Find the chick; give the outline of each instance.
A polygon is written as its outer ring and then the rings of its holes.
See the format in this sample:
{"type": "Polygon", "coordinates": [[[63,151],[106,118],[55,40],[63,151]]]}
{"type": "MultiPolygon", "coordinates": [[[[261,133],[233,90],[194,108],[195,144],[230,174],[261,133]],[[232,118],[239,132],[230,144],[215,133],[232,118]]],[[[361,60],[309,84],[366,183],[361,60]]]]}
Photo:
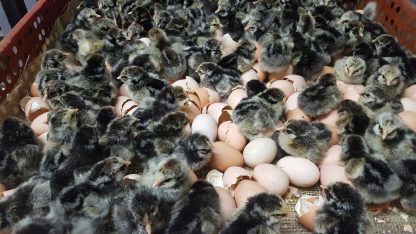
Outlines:
{"type": "Polygon", "coordinates": [[[212,89],[218,92],[221,98],[225,98],[231,91],[231,89],[240,84],[241,84],[241,80],[240,75],[237,71],[229,69],[225,69],[218,65],[212,62],[204,62],[198,66],[196,71],[201,79],[201,86],[212,89]]]}
{"type": "Polygon", "coordinates": [[[366,83],[367,86],[373,86],[381,89],[385,93],[393,97],[401,97],[403,93],[406,86],[405,79],[398,67],[391,65],[385,65],[380,67],[377,72],[369,77],[366,83]]]}
{"type": "Polygon", "coordinates": [[[294,50],[292,62],[293,68],[293,74],[296,74],[302,76],[307,80],[313,80],[319,75],[322,70],[323,66],[327,65],[331,62],[331,58],[328,54],[324,53],[319,53],[312,49],[306,48],[298,51],[294,50]]]}
{"type": "Polygon", "coordinates": [[[266,90],[267,90],[266,84],[259,80],[250,80],[246,85],[247,93],[248,97],[251,97],[256,95],[266,90]]]}
{"type": "Polygon", "coordinates": [[[182,78],[185,74],[187,67],[186,63],[186,59],[184,55],[181,51],[175,50],[164,31],[158,28],[154,28],[149,31],[149,38],[151,41],[151,49],[150,58],[161,78],[170,81],[174,81],[182,78]]]}
{"type": "Polygon", "coordinates": [[[370,123],[370,119],[367,115],[364,109],[360,105],[353,101],[348,99],[343,101],[339,104],[338,111],[338,120],[336,121],[337,131],[338,135],[342,137],[349,134],[354,134],[364,136],[366,130],[370,123]]]}
{"type": "Polygon", "coordinates": [[[63,70],[67,69],[65,62],[68,57],[70,56],[69,54],[57,49],[53,49],[46,51],[42,58],[41,69],[43,70],[54,69],[58,69],[63,70]]]}
{"type": "Polygon", "coordinates": [[[99,111],[97,115],[97,119],[96,120],[97,124],[97,128],[98,134],[100,137],[106,132],[108,126],[111,122],[113,119],[117,118],[116,111],[115,113],[115,108],[111,106],[103,106],[99,111]]]}
{"type": "Polygon", "coordinates": [[[197,133],[195,133],[190,136],[181,140],[177,145],[172,153],[175,157],[180,159],[186,162],[190,168],[194,171],[198,171],[203,167],[210,161],[212,154],[212,144],[209,139],[209,138],[204,135],[197,133]]]}
{"type": "Polygon", "coordinates": [[[115,21],[109,18],[100,18],[96,20],[95,20],[93,25],[91,27],[91,31],[95,36],[101,40],[105,38],[110,29],[117,28],[117,25],[115,21]]]}
{"type": "Polygon", "coordinates": [[[315,163],[319,163],[324,157],[326,152],[331,145],[331,130],[329,129],[323,124],[319,122],[309,122],[302,120],[289,120],[284,123],[283,128],[280,133],[278,137],[278,143],[281,148],[285,151],[291,155],[299,157],[303,157],[310,160],[315,163]]]}
{"type": "Polygon", "coordinates": [[[106,64],[110,66],[114,66],[122,56],[123,49],[127,42],[126,34],[125,33],[122,29],[116,28],[111,28],[107,33],[103,40],[103,42],[102,51],[105,57],[106,64]]]}
{"type": "Polygon", "coordinates": [[[50,219],[43,217],[38,217],[28,216],[22,219],[13,226],[12,233],[19,234],[27,234],[34,233],[32,234],[51,233],[63,233],[64,231],[63,227],[60,227],[57,225],[50,219]]]}
{"type": "Polygon", "coordinates": [[[281,197],[273,194],[265,193],[261,193],[249,198],[244,208],[240,210],[226,223],[224,227],[220,232],[221,234],[242,233],[280,233],[280,216],[286,215],[287,211],[285,201],[281,197]]]}
{"type": "Polygon", "coordinates": [[[365,203],[370,204],[382,204],[399,198],[400,194],[399,194],[402,182],[398,176],[388,164],[382,159],[382,156],[370,153],[370,149],[367,147],[366,143],[362,137],[357,135],[348,135],[342,143],[342,154],[341,158],[345,166],[346,175],[350,179],[361,195],[365,203]]]}
{"type": "Polygon", "coordinates": [[[167,228],[166,233],[202,233],[213,234],[218,232],[221,216],[219,196],[214,188],[210,183],[201,180],[194,183],[191,187],[187,195],[177,202],[174,207],[172,213],[172,217],[167,228]]]}
{"type": "Polygon", "coordinates": [[[1,124],[0,141],[0,180],[7,189],[12,189],[38,173],[39,168],[42,157],[42,153],[32,129],[23,121],[14,117],[9,117],[1,124]]]}
{"type": "Polygon", "coordinates": [[[364,109],[369,117],[375,117],[376,114],[386,112],[399,113],[403,111],[403,104],[397,99],[385,93],[382,89],[375,87],[366,87],[364,91],[358,99],[358,103],[363,106],[364,109]]]}
{"type": "Polygon", "coordinates": [[[293,42],[285,38],[280,38],[280,35],[278,38],[272,37],[268,39],[261,43],[262,47],[260,51],[260,57],[259,59],[260,67],[262,71],[271,73],[280,72],[284,71],[290,64],[292,60],[293,54],[292,50],[294,46],[293,42]]]}
{"type": "Polygon", "coordinates": [[[398,174],[400,178],[403,182],[403,186],[401,187],[400,194],[400,203],[402,207],[407,212],[412,215],[416,215],[416,202],[415,204],[416,198],[416,159],[408,159],[406,160],[398,160],[391,163],[390,164],[394,171],[398,174]]]}
{"type": "Polygon", "coordinates": [[[356,190],[346,183],[341,182],[337,182],[328,186],[325,190],[325,200],[322,208],[318,210],[315,219],[315,233],[338,233],[342,232],[349,233],[373,233],[373,223],[366,211],[362,197],[356,190]]]}
{"type": "Polygon", "coordinates": [[[81,64],[85,65],[87,60],[91,55],[95,54],[101,50],[103,46],[103,43],[91,32],[87,31],[83,29],[77,29],[72,33],[73,38],[76,42],[78,47],[76,54],[77,59],[81,62],[81,64]]]}
{"type": "Polygon", "coordinates": [[[338,89],[336,85],[336,80],[333,74],[325,74],[314,84],[304,90],[298,97],[298,103],[299,107],[304,113],[313,118],[322,115],[326,114],[330,112],[337,107],[342,100],[342,95],[338,89]]]}
{"type": "Polygon", "coordinates": [[[254,64],[256,59],[255,56],[256,47],[255,44],[249,41],[243,41],[234,52],[230,54],[223,57],[218,63],[218,65],[226,69],[230,69],[237,70],[243,73],[251,69],[254,64]]]}
{"type": "Polygon", "coordinates": [[[336,61],[334,67],[334,74],[336,78],[337,79],[342,81],[348,84],[361,84],[365,82],[365,79],[366,65],[365,61],[359,57],[349,56],[351,57],[345,57],[336,61]]]}
{"type": "Polygon", "coordinates": [[[141,68],[136,66],[132,66],[128,67],[125,67],[122,71],[117,79],[121,80],[126,84],[131,97],[138,101],[138,102],[143,101],[144,98],[149,97],[153,97],[157,95],[162,89],[169,84],[165,81],[160,79],[154,74],[150,74],[141,68]]]}
{"type": "Polygon", "coordinates": [[[204,62],[212,62],[217,63],[221,58],[222,53],[221,48],[221,42],[220,42],[215,39],[208,39],[203,45],[203,46],[191,49],[193,50],[190,54],[187,61],[188,69],[188,75],[196,79],[199,79],[199,75],[196,72],[198,66],[204,62]]]}
{"type": "Polygon", "coordinates": [[[117,18],[118,18],[119,14],[118,10],[116,6],[116,1],[112,0],[98,0],[97,5],[99,9],[101,14],[105,17],[114,21],[112,22],[116,22],[117,18]]]}
{"type": "Polygon", "coordinates": [[[256,95],[242,100],[235,108],[232,114],[232,118],[234,123],[238,125],[239,129],[243,134],[251,139],[261,135],[261,133],[267,130],[274,129],[277,125],[280,118],[283,112],[283,100],[284,96],[283,92],[278,89],[268,89],[256,95]]]}
{"type": "Polygon", "coordinates": [[[374,151],[382,155],[385,160],[388,161],[413,158],[416,152],[416,134],[404,124],[400,118],[396,115],[392,113],[380,113],[376,118],[369,126],[365,134],[365,139],[369,147],[374,151]]]}

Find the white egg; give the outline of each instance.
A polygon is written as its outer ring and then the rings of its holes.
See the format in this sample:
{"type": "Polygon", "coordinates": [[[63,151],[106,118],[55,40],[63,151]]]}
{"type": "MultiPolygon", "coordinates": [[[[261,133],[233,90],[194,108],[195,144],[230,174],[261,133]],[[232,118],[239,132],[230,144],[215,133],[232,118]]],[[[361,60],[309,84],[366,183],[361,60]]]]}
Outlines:
{"type": "Polygon", "coordinates": [[[208,114],[198,114],[200,115],[196,116],[192,123],[192,134],[197,133],[198,133],[202,134],[206,136],[213,142],[214,142],[217,136],[217,124],[215,120],[208,114]]]}
{"type": "Polygon", "coordinates": [[[275,165],[271,164],[259,164],[254,168],[253,172],[253,176],[257,182],[269,192],[279,195],[284,195],[287,191],[289,187],[289,178],[285,172],[275,165]]]}
{"type": "Polygon", "coordinates": [[[291,156],[287,156],[277,161],[277,166],[281,168],[289,177],[290,183],[298,187],[309,187],[314,185],[318,182],[320,177],[320,173],[318,167],[311,161],[307,159],[298,157],[291,156]]]}
{"type": "Polygon", "coordinates": [[[276,144],[272,139],[268,138],[257,138],[245,146],[243,153],[244,161],[248,166],[253,167],[263,163],[271,163],[274,159],[276,156],[277,152],[277,148],[276,144]]]}

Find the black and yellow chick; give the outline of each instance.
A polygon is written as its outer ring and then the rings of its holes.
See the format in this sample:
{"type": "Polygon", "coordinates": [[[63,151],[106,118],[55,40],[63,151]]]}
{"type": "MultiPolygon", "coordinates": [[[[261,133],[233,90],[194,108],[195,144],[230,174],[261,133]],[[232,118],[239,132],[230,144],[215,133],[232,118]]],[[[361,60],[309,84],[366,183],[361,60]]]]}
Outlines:
{"type": "Polygon", "coordinates": [[[358,101],[359,104],[362,105],[368,116],[373,118],[376,115],[385,112],[399,113],[403,111],[403,105],[400,100],[393,97],[385,93],[382,89],[375,87],[369,86],[371,87],[366,87],[364,91],[359,98],[358,101]]]}
{"type": "Polygon", "coordinates": [[[271,36],[270,38],[268,37],[261,42],[262,47],[260,51],[260,56],[259,61],[261,70],[267,72],[271,73],[285,71],[291,63],[293,56],[293,50],[294,46],[293,42],[289,39],[285,38],[280,38],[280,36],[271,36]]]}
{"type": "Polygon", "coordinates": [[[329,129],[323,124],[319,122],[309,122],[302,120],[290,120],[285,122],[283,128],[278,136],[278,144],[283,150],[291,155],[299,157],[303,157],[310,160],[315,163],[319,163],[325,156],[326,151],[328,150],[331,145],[331,130],[329,129]]]}
{"type": "Polygon", "coordinates": [[[337,112],[338,112],[338,120],[336,121],[337,131],[338,135],[342,138],[344,136],[349,134],[353,134],[357,135],[364,136],[366,130],[370,123],[370,119],[367,115],[363,107],[355,102],[347,99],[342,101],[339,105],[337,112]]]}
{"type": "Polygon", "coordinates": [[[342,95],[338,89],[336,84],[336,80],[333,74],[325,74],[314,84],[304,90],[298,97],[298,103],[299,107],[304,113],[313,118],[322,115],[326,114],[330,112],[337,107],[342,100],[342,95]]]}
{"type": "Polygon", "coordinates": [[[73,39],[76,41],[78,49],[76,53],[75,53],[77,58],[80,62],[81,64],[85,65],[87,60],[90,56],[95,54],[99,52],[103,48],[103,44],[101,40],[95,36],[92,32],[82,29],[76,29],[72,34],[73,39]]]}
{"type": "Polygon", "coordinates": [[[191,187],[187,195],[177,202],[174,207],[172,212],[172,216],[166,231],[167,234],[192,233],[202,233],[213,234],[218,232],[221,216],[219,196],[213,186],[208,182],[200,180],[194,183],[191,187]]]}
{"type": "Polygon", "coordinates": [[[212,155],[212,144],[208,137],[199,133],[195,133],[190,136],[182,139],[177,145],[172,153],[175,157],[185,161],[188,165],[193,171],[197,171],[204,167],[210,160],[212,155]]]}
{"type": "Polygon", "coordinates": [[[224,227],[220,232],[222,234],[245,233],[261,233],[280,234],[280,217],[284,216],[287,212],[285,201],[279,196],[273,194],[265,193],[261,193],[249,198],[244,208],[235,213],[231,219],[226,223],[224,227]]]}
{"type": "Polygon", "coordinates": [[[403,182],[403,186],[401,187],[400,194],[400,203],[403,209],[407,212],[412,215],[416,215],[416,159],[407,159],[405,160],[398,160],[391,163],[390,164],[394,171],[398,174],[400,178],[403,182]]]}
{"type": "Polygon", "coordinates": [[[400,197],[399,193],[402,186],[402,182],[399,177],[389,165],[386,161],[383,160],[381,155],[371,154],[369,149],[363,137],[356,135],[349,135],[344,140],[342,144],[342,152],[341,159],[345,166],[346,175],[352,182],[354,186],[361,195],[365,203],[370,204],[381,204],[392,201],[400,197]]]}
{"type": "Polygon", "coordinates": [[[358,191],[347,184],[342,182],[337,182],[328,186],[325,192],[325,200],[322,208],[318,210],[315,219],[315,232],[320,234],[337,233],[372,233],[373,229],[373,223],[367,212],[362,198],[358,191]]]}
{"type": "Polygon", "coordinates": [[[361,84],[365,82],[366,68],[366,64],[364,60],[359,57],[353,56],[348,56],[350,57],[345,57],[340,59],[335,62],[334,69],[334,73],[336,78],[348,84],[361,84]]]}
{"type": "Polygon", "coordinates": [[[220,61],[222,55],[221,46],[221,42],[220,42],[215,39],[209,39],[202,45],[204,46],[197,47],[195,48],[191,47],[187,61],[188,69],[187,74],[195,79],[199,80],[199,76],[196,72],[197,68],[198,70],[199,65],[205,62],[211,62],[216,63],[220,61]]]}
{"type": "Polygon", "coordinates": [[[256,48],[255,44],[249,41],[243,41],[234,52],[223,57],[217,64],[226,69],[230,69],[237,70],[243,73],[251,69],[255,62],[255,54],[256,48]]]}
{"type": "Polygon", "coordinates": [[[405,79],[399,67],[392,65],[385,65],[380,67],[377,72],[369,77],[366,83],[367,86],[373,86],[379,88],[386,94],[391,96],[400,98],[402,95],[406,86],[405,79]]]}

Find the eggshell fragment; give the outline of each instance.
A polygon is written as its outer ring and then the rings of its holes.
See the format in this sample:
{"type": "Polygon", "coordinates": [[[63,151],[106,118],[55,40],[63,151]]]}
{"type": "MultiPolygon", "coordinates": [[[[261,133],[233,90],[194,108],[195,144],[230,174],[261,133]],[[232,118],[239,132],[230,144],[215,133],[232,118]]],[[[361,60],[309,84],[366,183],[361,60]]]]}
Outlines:
{"type": "Polygon", "coordinates": [[[235,108],[242,99],[248,97],[247,92],[244,87],[240,86],[238,86],[233,89],[228,97],[227,102],[229,106],[233,109],[235,108]]]}
{"type": "Polygon", "coordinates": [[[212,142],[216,140],[217,134],[217,125],[215,121],[210,115],[206,114],[201,114],[197,116],[196,116],[192,123],[192,134],[197,133],[203,134],[204,135],[208,137],[212,142]]]}
{"type": "Polygon", "coordinates": [[[405,97],[410,99],[416,102],[416,85],[413,85],[405,89],[404,96],[405,97]]]}
{"type": "Polygon", "coordinates": [[[289,177],[290,184],[294,185],[298,187],[308,187],[312,186],[318,182],[320,175],[318,167],[311,161],[307,159],[298,157],[291,156],[287,156],[277,161],[277,166],[281,168],[289,177]]]}
{"type": "Polygon", "coordinates": [[[416,102],[409,98],[403,98],[402,97],[401,102],[403,105],[404,112],[405,111],[411,111],[416,113],[416,102]]]}
{"type": "Polygon", "coordinates": [[[133,108],[138,106],[138,103],[130,99],[129,97],[125,96],[118,96],[116,100],[115,111],[116,109],[116,114],[120,117],[125,115],[133,109],[133,108]]]}
{"type": "Polygon", "coordinates": [[[276,156],[277,152],[277,148],[276,144],[272,139],[268,138],[257,138],[252,141],[248,143],[244,149],[243,154],[245,163],[249,166],[254,168],[256,166],[263,163],[271,163],[274,159],[276,156]]]}
{"type": "Polygon", "coordinates": [[[196,116],[200,114],[201,114],[201,110],[197,104],[189,98],[188,98],[181,104],[179,110],[187,114],[188,118],[190,123],[192,123],[196,116]]]}
{"type": "Polygon", "coordinates": [[[293,89],[294,87],[295,92],[300,92],[304,90],[305,86],[305,79],[301,76],[292,74],[284,77],[283,80],[286,80],[292,83],[293,89]]]}
{"type": "Polygon", "coordinates": [[[223,184],[224,188],[229,189],[227,190],[232,191],[235,189],[235,185],[240,181],[244,179],[251,179],[252,175],[250,172],[245,169],[241,167],[231,166],[233,167],[230,167],[224,172],[222,180],[223,180],[223,184]]]}
{"type": "Polygon", "coordinates": [[[271,164],[259,164],[254,168],[253,172],[253,176],[256,181],[269,192],[278,195],[284,195],[288,191],[289,185],[289,178],[285,172],[275,165],[271,164]]]}
{"type": "Polygon", "coordinates": [[[238,43],[232,39],[230,35],[228,33],[224,35],[223,36],[221,40],[221,44],[223,45],[223,54],[226,55],[227,55],[234,52],[238,47],[238,43]]]}
{"type": "Polygon", "coordinates": [[[298,108],[298,102],[297,104],[298,96],[299,96],[301,92],[296,92],[294,93],[288,97],[285,103],[285,110],[287,113],[290,109],[291,110],[298,108]]]}
{"type": "Polygon", "coordinates": [[[296,120],[304,120],[309,122],[311,121],[310,117],[303,112],[303,111],[298,108],[295,109],[287,111],[286,115],[286,119],[289,120],[295,119],[296,120]]]}
{"type": "Polygon", "coordinates": [[[321,167],[325,165],[338,165],[340,166],[344,164],[341,162],[341,158],[342,148],[340,145],[332,145],[328,150],[324,159],[320,164],[319,167],[321,167]]]}
{"type": "Polygon", "coordinates": [[[203,87],[205,88],[204,89],[208,91],[209,101],[210,104],[216,103],[221,101],[219,94],[215,91],[208,88],[203,87]]]}
{"type": "Polygon", "coordinates": [[[201,105],[201,108],[209,104],[210,102],[209,98],[209,94],[207,90],[203,88],[196,88],[194,91],[198,97],[200,101],[201,105]]]}
{"type": "Polygon", "coordinates": [[[251,69],[247,71],[241,75],[241,79],[243,83],[243,84],[245,87],[247,83],[251,80],[259,80],[259,77],[257,73],[254,69],[251,69]]]}
{"type": "Polygon", "coordinates": [[[232,166],[236,166],[241,167],[244,163],[242,154],[236,149],[225,142],[218,141],[213,143],[212,149],[213,153],[209,164],[210,167],[218,170],[222,172],[223,172],[228,168],[232,166]]]}
{"type": "Polygon", "coordinates": [[[291,65],[289,65],[285,70],[278,72],[269,73],[269,77],[268,75],[269,80],[280,80],[284,78],[284,77],[288,75],[293,74],[293,66],[291,65]]]}
{"type": "Polygon", "coordinates": [[[234,197],[238,208],[244,207],[246,203],[249,198],[258,194],[262,193],[267,192],[267,190],[261,186],[261,185],[254,181],[250,180],[243,180],[238,183],[234,191],[234,197]]]}
{"type": "Polygon", "coordinates": [[[50,108],[48,104],[39,97],[28,97],[22,99],[21,104],[24,108],[26,118],[31,122],[39,116],[44,113],[49,111],[50,108]]]}
{"type": "Polygon", "coordinates": [[[276,81],[272,81],[267,84],[268,88],[277,88],[281,90],[284,94],[287,99],[291,94],[292,94],[296,91],[295,90],[293,86],[289,81],[285,80],[274,80],[276,81]]]}
{"type": "Polygon", "coordinates": [[[32,82],[31,89],[31,96],[34,97],[41,97],[40,90],[39,92],[38,86],[39,84],[35,82],[33,84],[32,82]]]}
{"type": "Polygon", "coordinates": [[[35,119],[33,121],[31,124],[31,127],[36,136],[39,136],[48,131],[49,131],[48,120],[47,116],[49,112],[46,112],[40,115],[35,119]]]}
{"type": "Polygon", "coordinates": [[[223,173],[215,169],[212,169],[214,170],[209,171],[206,177],[206,181],[210,183],[214,186],[216,186],[224,188],[223,179],[223,173]]]}
{"type": "Polygon", "coordinates": [[[339,139],[337,129],[335,126],[330,126],[326,125],[331,131],[331,144],[334,145],[338,144],[339,143],[339,139]]]}
{"type": "Polygon", "coordinates": [[[188,76],[185,77],[187,78],[178,80],[173,83],[172,82],[172,86],[178,86],[182,87],[185,91],[193,91],[199,87],[199,85],[192,77],[188,76]]]}
{"type": "Polygon", "coordinates": [[[214,187],[216,191],[219,196],[219,200],[221,213],[221,222],[220,226],[223,226],[227,220],[228,220],[232,217],[234,212],[236,209],[236,204],[230,193],[225,189],[220,187],[214,186],[214,187]]]}
{"type": "Polygon", "coordinates": [[[259,80],[262,81],[264,81],[266,79],[267,75],[267,73],[261,70],[260,65],[259,63],[255,63],[253,66],[253,68],[256,72],[259,80]]]}
{"type": "Polygon", "coordinates": [[[322,197],[320,196],[313,196],[305,195],[300,198],[295,206],[295,211],[296,211],[299,223],[301,224],[309,230],[312,231],[316,230],[315,229],[315,218],[317,210],[319,210],[323,205],[324,201],[322,197]]]}
{"type": "Polygon", "coordinates": [[[218,139],[229,144],[237,149],[237,150],[242,151],[244,148],[247,142],[246,138],[241,133],[239,130],[238,126],[230,121],[226,121],[222,123],[221,123],[219,127],[218,128],[218,139]]]}
{"type": "Polygon", "coordinates": [[[398,114],[399,116],[405,124],[405,125],[411,129],[415,132],[416,132],[416,113],[411,111],[404,111],[398,114]]]}
{"type": "Polygon", "coordinates": [[[223,110],[230,110],[231,108],[231,107],[224,103],[214,103],[209,106],[208,105],[207,114],[208,114],[218,123],[219,118],[221,115],[223,110]]]}
{"type": "Polygon", "coordinates": [[[347,177],[345,170],[345,167],[331,164],[327,164],[329,165],[324,165],[321,167],[320,174],[321,172],[320,180],[321,186],[325,188],[325,187],[334,182],[344,182],[350,184],[352,184],[351,183],[347,177]]]}

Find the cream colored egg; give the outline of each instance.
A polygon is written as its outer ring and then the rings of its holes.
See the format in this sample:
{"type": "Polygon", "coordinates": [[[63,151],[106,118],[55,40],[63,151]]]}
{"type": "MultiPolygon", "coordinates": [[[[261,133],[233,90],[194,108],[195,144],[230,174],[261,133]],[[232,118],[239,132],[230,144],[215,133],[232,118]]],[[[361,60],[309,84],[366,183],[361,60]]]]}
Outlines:
{"type": "Polygon", "coordinates": [[[269,192],[274,194],[283,196],[288,190],[289,186],[289,178],[285,172],[275,165],[271,164],[259,164],[254,168],[253,172],[253,176],[256,181],[269,192]]]}
{"type": "Polygon", "coordinates": [[[287,156],[277,161],[277,166],[279,167],[288,175],[290,183],[291,184],[298,187],[309,187],[315,185],[319,181],[320,175],[318,167],[311,161],[307,159],[298,157],[291,156],[287,156]]]}
{"type": "Polygon", "coordinates": [[[268,85],[269,88],[277,88],[281,90],[284,94],[287,99],[291,94],[292,94],[296,91],[295,90],[293,86],[289,81],[285,80],[277,80],[275,81],[269,82],[268,85]]]}
{"type": "Polygon", "coordinates": [[[246,138],[241,133],[239,130],[238,126],[230,121],[226,121],[222,123],[221,123],[219,127],[218,128],[218,139],[229,144],[237,149],[237,150],[242,151],[244,148],[247,142],[246,138]]]}
{"type": "Polygon", "coordinates": [[[336,182],[342,182],[347,183],[352,185],[347,176],[345,171],[345,167],[331,164],[327,164],[329,165],[324,165],[321,167],[320,174],[320,182],[322,187],[326,187],[330,184],[336,182]]]}
{"type": "Polygon", "coordinates": [[[217,125],[215,121],[210,115],[206,114],[201,114],[197,116],[196,116],[192,123],[192,134],[197,133],[198,133],[202,134],[206,136],[213,142],[216,140],[217,134],[217,125]]]}
{"type": "Polygon", "coordinates": [[[236,87],[235,87],[228,97],[227,102],[229,106],[233,109],[235,108],[242,99],[247,97],[247,92],[243,86],[238,86],[236,87]]]}
{"type": "Polygon", "coordinates": [[[233,166],[228,168],[227,169],[223,175],[223,186],[230,191],[234,191],[235,187],[236,184],[240,181],[244,179],[251,179],[252,175],[250,172],[243,168],[241,167],[233,166]]]}
{"type": "Polygon", "coordinates": [[[294,109],[293,109],[286,112],[286,119],[289,120],[295,119],[296,120],[304,120],[309,122],[311,121],[310,117],[303,112],[303,111],[298,108],[294,109]]]}
{"type": "Polygon", "coordinates": [[[258,194],[262,193],[267,192],[267,190],[261,186],[261,185],[254,181],[250,180],[243,180],[237,184],[236,188],[234,191],[234,197],[238,208],[240,208],[244,206],[249,198],[258,194]]]}
{"type": "Polygon", "coordinates": [[[298,101],[298,96],[299,96],[301,92],[296,92],[294,93],[288,97],[285,103],[285,110],[286,112],[290,110],[294,110],[294,109],[298,108],[298,104],[297,99],[298,101]]]}
{"type": "Polygon", "coordinates": [[[243,84],[245,87],[247,83],[251,80],[259,80],[258,74],[257,73],[254,69],[251,69],[245,72],[241,75],[241,79],[243,83],[243,84]]]}
{"type": "Polygon", "coordinates": [[[219,200],[221,213],[221,221],[220,226],[223,226],[226,222],[228,220],[232,217],[237,207],[235,201],[231,195],[226,189],[219,187],[215,186],[214,188],[219,196],[219,200]]]}
{"type": "Polygon", "coordinates": [[[232,166],[235,166],[242,167],[244,163],[243,157],[241,153],[236,149],[230,145],[224,142],[218,141],[213,143],[212,149],[213,153],[210,161],[209,164],[210,167],[218,170],[222,172],[223,172],[228,168],[232,166]]]}
{"type": "Polygon", "coordinates": [[[416,102],[409,98],[401,98],[401,102],[403,105],[404,111],[411,111],[416,113],[416,102]]]}
{"type": "Polygon", "coordinates": [[[405,125],[411,129],[415,132],[416,132],[416,113],[411,111],[404,111],[398,114],[399,116],[405,124],[405,125]]]}
{"type": "Polygon", "coordinates": [[[416,85],[413,85],[405,89],[404,96],[405,97],[410,99],[416,102],[416,85]]]}
{"type": "Polygon", "coordinates": [[[343,163],[342,164],[341,159],[342,147],[339,145],[332,145],[328,150],[325,155],[325,156],[324,160],[320,163],[319,167],[321,167],[325,165],[337,165],[341,166],[343,163]]]}
{"type": "Polygon", "coordinates": [[[300,92],[304,90],[305,86],[305,79],[301,76],[292,74],[284,77],[283,80],[286,80],[292,83],[293,89],[294,87],[295,92],[300,92]]]}
{"type": "Polygon", "coordinates": [[[199,85],[192,77],[188,76],[185,77],[187,78],[178,80],[173,83],[172,82],[172,86],[177,86],[181,87],[186,91],[193,91],[199,87],[199,85]]]}
{"type": "Polygon", "coordinates": [[[39,136],[43,134],[44,133],[49,131],[48,121],[47,116],[49,112],[46,112],[40,115],[35,119],[33,121],[31,124],[31,127],[36,136],[39,136]]]}
{"type": "Polygon", "coordinates": [[[256,166],[260,164],[266,163],[270,163],[275,159],[277,152],[277,148],[276,144],[272,139],[268,138],[257,138],[252,141],[248,143],[244,149],[243,154],[245,163],[249,166],[254,168],[256,166]]]}

